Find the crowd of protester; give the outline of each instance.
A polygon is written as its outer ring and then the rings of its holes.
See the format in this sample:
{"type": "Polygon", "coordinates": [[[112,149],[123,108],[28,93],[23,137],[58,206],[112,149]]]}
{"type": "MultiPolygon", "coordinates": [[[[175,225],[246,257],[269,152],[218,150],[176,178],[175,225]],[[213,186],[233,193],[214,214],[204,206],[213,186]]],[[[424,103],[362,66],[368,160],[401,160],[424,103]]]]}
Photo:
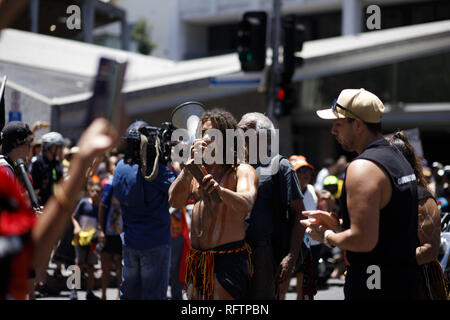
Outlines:
{"type": "MultiPolygon", "coordinates": [[[[140,212],[128,213],[125,229],[121,211],[132,209],[122,204],[127,202],[127,197],[136,197],[143,192],[143,200],[147,197],[145,188],[141,191],[130,186],[129,172],[117,174],[116,168],[127,166],[127,156],[116,148],[97,156],[86,171],[81,193],[69,195],[76,198],[76,205],[71,214],[70,223],[64,226],[58,241],[52,245],[52,262],[57,266],[50,282],[65,285],[68,277],[73,274],[69,266],[75,266],[81,271],[88,300],[107,299],[106,289],[110,287],[111,272],[115,271],[117,294],[115,299],[166,299],[169,286],[171,298],[181,300],[190,275],[186,268],[189,262],[191,237],[192,206],[197,200],[189,196],[185,203],[169,197],[174,185],[179,188],[186,174],[178,163],[160,164],[160,170],[171,177],[149,193],[162,192],[161,196],[149,201],[159,205],[160,214],[171,218],[154,227],[141,216],[131,223],[130,214],[139,216],[140,212]],[[149,253],[150,248],[141,245],[157,241],[146,236],[149,228],[158,233],[158,241],[164,238],[164,251],[149,253]],[[167,280],[155,285],[155,291],[143,284],[151,277],[164,278],[162,271],[152,271],[156,264],[167,271],[167,280]],[[149,258],[147,265],[141,261],[142,273],[137,275],[133,263],[143,258],[149,258]],[[95,279],[101,277],[101,296],[94,295],[95,279]],[[138,284],[143,295],[138,295],[138,284]],[[142,228],[144,223],[148,223],[147,229],[142,228]]],[[[322,210],[339,215],[340,208],[339,199],[342,193],[345,175],[349,163],[343,154],[335,159],[327,158],[321,163],[310,163],[308,154],[296,154],[279,158],[282,181],[271,175],[276,187],[272,190],[261,187],[263,177],[256,166],[259,177],[259,198],[249,207],[254,209],[246,218],[246,243],[249,247],[252,281],[244,286],[247,293],[236,293],[236,297],[243,299],[261,299],[271,298],[271,292],[277,293],[273,298],[284,299],[293,277],[297,280],[296,294],[298,299],[312,299],[326,279],[320,278],[319,261],[326,251],[331,252],[334,269],[331,274],[331,278],[344,278],[345,260],[343,251],[337,247],[330,249],[307,234],[293,232],[297,224],[289,226],[291,234],[300,235],[302,240],[294,239],[277,261],[281,266],[277,269],[266,269],[272,264],[264,262],[268,254],[273,255],[271,239],[261,235],[275,231],[260,223],[269,221],[270,210],[263,216],[266,209],[279,207],[300,214],[304,210],[322,210]],[[282,191],[279,199],[275,194],[280,187],[282,191]],[[263,202],[265,191],[269,202],[263,202]],[[272,277],[277,280],[266,281],[272,277]]],[[[47,123],[37,122],[31,131],[23,122],[9,122],[2,131],[2,152],[0,166],[8,168],[10,177],[15,175],[17,158],[24,158],[35,193],[42,211],[35,212],[37,216],[44,215],[48,200],[55,195],[61,182],[70,180],[73,160],[80,152],[80,148],[57,132],[51,131],[44,134],[38,139],[33,138],[38,130],[51,130],[47,123]]],[[[420,158],[420,169],[432,196],[443,209],[450,200],[450,166],[420,158]]],[[[61,289],[49,286],[49,274],[45,268],[29,276],[28,299],[59,295],[61,289]]],[[[271,122],[261,114],[246,114],[238,124],[236,119],[232,127],[268,129],[273,129],[271,122]]],[[[212,112],[207,115],[207,120],[228,116],[227,112],[212,112]]],[[[70,299],[77,300],[79,288],[71,288],[70,299]]],[[[149,202],[142,202],[143,207],[137,211],[144,211],[149,202]]],[[[232,247],[237,252],[242,249],[232,247]]]]}
{"type": "MultiPolygon", "coordinates": [[[[346,269],[345,299],[447,299],[448,293],[437,258],[440,229],[439,211],[447,211],[450,194],[450,165],[419,159],[403,133],[398,132],[386,139],[381,135],[381,118],[385,107],[378,97],[364,89],[344,89],[329,109],[316,111],[320,118],[333,121],[332,133],[345,150],[359,154],[351,163],[343,156],[318,163],[309,162],[309,154],[274,155],[268,164],[259,161],[251,165],[237,161],[238,149],[233,149],[234,158],[231,164],[215,163],[205,165],[200,179],[191,163],[155,163],[154,169],[133,160],[135,152],[129,148],[122,154],[113,150],[119,140],[119,133],[104,119],[95,119],[82,134],[76,145],[51,128],[48,123],[37,121],[31,128],[24,122],[10,121],[1,130],[0,181],[0,299],[29,299],[58,294],[60,290],[50,285],[51,276],[68,285],[64,277],[81,276],[87,290],[86,300],[106,299],[111,271],[115,270],[119,299],[166,299],[170,283],[172,299],[183,299],[183,287],[189,299],[284,299],[292,276],[297,278],[297,299],[314,299],[320,280],[319,262],[324,250],[331,250],[336,263],[331,277],[340,277],[346,269]],[[370,284],[365,267],[374,263],[383,268],[382,287],[377,279],[370,284]],[[94,294],[96,273],[101,273],[101,298],[94,294]],[[52,276],[47,271],[51,256],[56,268],[52,276]],[[33,139],[39,130],[48,130],[40,139],[33,139]]],[[[197,136],[190,149],[190,160],[215,140],[207,130],[216,128],[224,134],[230,129],[275,131],[270,119],[257,112],[246,114],[238,122],[228,111],[215,109],[203,113],[199,127],[202,136],[197,136]]],[[[0,1],[1,12],[0,29],[7,27],[27,1],[0,1]]],[[[129,137],[140,136],[134,122],[125,134],[129,137]]],[[[71,286],[70,299],[78,299],[79,283],[71,286]]]]}

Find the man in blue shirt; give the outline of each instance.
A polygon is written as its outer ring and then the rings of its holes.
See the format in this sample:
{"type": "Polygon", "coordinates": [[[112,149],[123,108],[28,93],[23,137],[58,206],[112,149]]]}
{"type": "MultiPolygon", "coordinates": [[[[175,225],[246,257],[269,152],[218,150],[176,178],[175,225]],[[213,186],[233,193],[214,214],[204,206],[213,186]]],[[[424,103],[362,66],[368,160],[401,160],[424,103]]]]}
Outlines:
{"type": "MultiPolygon", "coordinates": [[[[128,299],[137,300],[141,299],[152,300],[166,299],[169,277],[170,255],[170,219],[168,199],[168,191],[171,184],[176,178],[175,174],[165,165],[160,162],[157,167],[158,172],[152,181],[148,181],[141,172],[142,164],[133,155],[140,154],[132,148],[132,138],[140,137],[139,128],[149,125],[142,121],[136,121],[127,130],[127,151],[124,159],[118,162],[113,180],[113,195],[120,203],[123,221],[123,260],[122,281],[120,293],[121,299],[128,300],[128,299]]],[[[150,174],[153,168],[153,161],[149,157],[150,162],[146,174],[150,174]]],[[[148,149],[155,148],[149,144],[148,149]]]]}

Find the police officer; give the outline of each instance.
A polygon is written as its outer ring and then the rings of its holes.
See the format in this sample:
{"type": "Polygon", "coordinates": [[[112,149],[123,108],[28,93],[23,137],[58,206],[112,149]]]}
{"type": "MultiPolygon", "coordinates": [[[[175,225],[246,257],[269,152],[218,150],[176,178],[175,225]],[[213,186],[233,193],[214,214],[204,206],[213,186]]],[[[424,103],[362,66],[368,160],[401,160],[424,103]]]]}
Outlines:
{"type": "Polygon", "coordinates": [[[45,205],[46,202],[53,193],[53,187],[61,178],[63,174],[60,156],[64,141],[63,136],[57,132],[50,132],[42,135],[42,152],[31,160],[31,173],[33,180],[33,185],[39,200],[41,206],[45,205]]]}

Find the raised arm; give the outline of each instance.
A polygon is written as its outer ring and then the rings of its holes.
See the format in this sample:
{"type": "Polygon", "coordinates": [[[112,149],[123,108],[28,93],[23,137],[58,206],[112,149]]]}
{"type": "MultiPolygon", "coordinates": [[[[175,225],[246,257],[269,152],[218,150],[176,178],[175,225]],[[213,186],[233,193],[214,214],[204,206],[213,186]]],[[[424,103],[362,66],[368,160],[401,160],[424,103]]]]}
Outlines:
{"type": "Polygon", "coordinates": [[[186,205],[190,196],[192,192],[192,185],[193,177],[191,173],[185,168],[183,169],[175,180],[171,185],[169,189],[169,205],[174,208],[180,209],[186,205]]]}
{"type": "Polygon", "coordinates": [[[214,180],[210,173],[203,178],[204,188],[210,194],[214,188],[219,191],[219,195],[224,203],[233,208],[235,212],[243,213],[247,213],[251,211],[257,195],[258,181],[258,177],[254,168],[247,164],[240,164],[236,171],[237,177],[237,184],[236,191],[234,191],[221,187],[218,182],[214,180]]]}

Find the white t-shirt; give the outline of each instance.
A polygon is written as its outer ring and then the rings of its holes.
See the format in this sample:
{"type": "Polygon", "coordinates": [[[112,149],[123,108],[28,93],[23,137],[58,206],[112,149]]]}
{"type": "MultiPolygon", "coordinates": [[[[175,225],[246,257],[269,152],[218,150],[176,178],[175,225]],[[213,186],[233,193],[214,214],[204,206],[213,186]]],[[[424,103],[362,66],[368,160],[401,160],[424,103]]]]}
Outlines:
{"type": "Polygon", "coordinates": [[[320,193],[322,191],[323,187],[323,181],[329,174],[329,172],[327,168],[325,167],[319,171],[317,175],[315,184],[314,186],[317,191],[318,192],[320,193]]]}
{"type": "MultiPolygon", "coordinates": [[[[310,184],[308,184],[304,193],[303,194],[303,201],[305,208],[305,210],[316,210],[317,208],[318,200],[317,195],[316,195],[314,186],[310,184]]],[[[304,239],[305,244],[308,248],[312,245],[317,245],[321,243],[312,239],[311,238],[308,234],[305,234],[304,239]]]]}

